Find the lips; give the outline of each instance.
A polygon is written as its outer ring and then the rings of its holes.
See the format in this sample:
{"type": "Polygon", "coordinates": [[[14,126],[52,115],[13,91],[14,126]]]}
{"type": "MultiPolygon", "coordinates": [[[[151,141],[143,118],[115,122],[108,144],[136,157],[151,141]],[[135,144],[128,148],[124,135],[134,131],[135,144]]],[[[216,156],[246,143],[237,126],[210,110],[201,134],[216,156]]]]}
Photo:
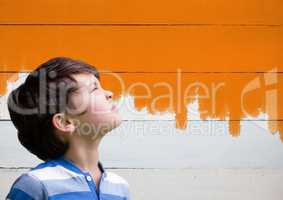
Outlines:
{"type": "Polygon", "coordinates": [[[113,104],[111,107],[111,111],[113,111],[117,110],[117,106],[113,104]]]}

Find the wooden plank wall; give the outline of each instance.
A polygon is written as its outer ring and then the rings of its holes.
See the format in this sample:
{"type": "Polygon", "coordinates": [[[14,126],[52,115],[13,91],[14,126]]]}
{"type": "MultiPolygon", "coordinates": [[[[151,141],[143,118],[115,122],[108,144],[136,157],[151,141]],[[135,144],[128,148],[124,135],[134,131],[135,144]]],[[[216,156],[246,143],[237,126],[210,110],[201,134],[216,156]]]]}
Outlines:
{"type": "MultiPolygon", "coordinates": [[[[26,74],[43,62],[55,56],[66,56],[83,60],[95,66],[102,71],[102,85],[113,91],[117,101],[121,101],[121,113],[124,118],[124,124],[106,137],[101,147],[102,158],[108,168],[116,168],[132,181],[135,199],[144,199],[143,191],[152,192],[149,188],[163,183],[157,181],[151,184],[141,186],[145,177],[176,182],[174,178],[160,169],[171,168],[171,173],[184,185],[165,185],[168,189],[180,194],[179,198],[210,199],[209,195],[218,199],[235,198],[252,199],[249,197],[280,199],[282,193],[276,186],[282,184],[282,178],[274,180],[273,176],[282,177],[283,131],[282,84],[283,63],[282,56],[283,33],[282,24],[283,20],[282,1],[278,0],[219,0],[211,1],[203,0],[151,1],[147,0],[101,1],[86,0],[38,1],[33,0],[21,1],[0,0],[0,119],[1,140],[0,153],[0,172],[4,178],[0,185],[9,185],[19,172],[14,169],[27,169],[40,161],[17,144],[16,133],[7,114],[6,99],[10,90],[22,82],[26,74]],[[233,170],[226,174],[225,168],[245,169],[250,168],[276,169],[280,171],[243,172],[242,177],[247,182],[257,180],[257,184],[250,184],[250,191],[242,187],[236,187],[244,197],[235,195],[233,185],[225,187],[221,182],[218,189],[209,181],[224,176],[234,184],[240,184],[233,170]],[[202,173],[204,177],[191,192],[180,189],[197,183],[195,178],[202,173]],[[211,169],[219,169],[218,173],[211,174],[211,169]],[[178,171],[185,168],[192,168],[192,171],[178,171]],[[202,187],[207,188],[205,196],[201,191],[202,187]],[[209,170],[200,173],[198,169],[209,170]],[[259,179],[262,174],[267,179],[259,179]],[[256,178],[250,179],[251,173],[256,178]],[[250,192],[259,188],[258,192],[250,192]],[[271,193],[270,188],[275,188],[271,193]]],[[[9,187],[5,186],[0,192],[2,198],[9,187]]],[[[156,195],[165,190],[157,187],[156,195]]]]}

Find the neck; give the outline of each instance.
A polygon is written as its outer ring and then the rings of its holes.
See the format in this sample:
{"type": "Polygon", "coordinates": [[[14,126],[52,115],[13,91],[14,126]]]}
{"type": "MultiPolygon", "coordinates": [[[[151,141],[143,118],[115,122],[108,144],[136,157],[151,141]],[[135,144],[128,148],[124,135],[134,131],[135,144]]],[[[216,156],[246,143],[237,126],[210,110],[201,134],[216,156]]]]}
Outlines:
{"type": "Polygon", "coordinates": [[[90,139],[90,138],[79,136],[80,137],[75,137],[70,140],[69,143],[69,147],[67,151],[64,156],[67,159],[71,161],[78,166],[81,170],[85,172],[89,172],[93,174],[97,174],[100,170],[98,166],[99,158],[98,148],[101,140],[100,138],[95,140],[90,139]]]}

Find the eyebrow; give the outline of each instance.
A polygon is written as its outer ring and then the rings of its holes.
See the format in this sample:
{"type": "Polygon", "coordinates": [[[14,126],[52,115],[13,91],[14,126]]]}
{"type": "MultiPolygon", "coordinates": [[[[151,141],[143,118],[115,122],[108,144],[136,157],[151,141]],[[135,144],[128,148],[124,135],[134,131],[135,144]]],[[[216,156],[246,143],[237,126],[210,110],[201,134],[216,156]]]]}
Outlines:
{"type": "Polygon", "coordinates": [[[88,88],[93,85],[95,85],[97,88],[98,84],[98,82],[99,81],[95,80],[90,83],[86,85],[86,84],[81,85],[77,87],[78,91],[80,88],[86,88],[84,87],[88,88]]]}

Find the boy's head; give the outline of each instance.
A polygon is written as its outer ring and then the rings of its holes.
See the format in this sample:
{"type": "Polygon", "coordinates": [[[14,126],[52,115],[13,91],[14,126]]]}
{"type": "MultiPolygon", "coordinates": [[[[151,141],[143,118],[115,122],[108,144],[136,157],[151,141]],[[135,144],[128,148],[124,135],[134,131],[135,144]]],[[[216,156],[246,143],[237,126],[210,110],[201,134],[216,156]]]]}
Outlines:
{"type": "Polygon", "coordinates": [[[70,142],[76,138],[81,137],[88,139],[98,139],[121,123],[121,119],[115,107],[111,104],[112,94],[110,91],[104,90],[100,84],[99,72],[92,66],[82,61],[64,57],[58,57],[49,60],[41,65],[35,70],[29,74],[24,83],[10,93],[8,100],[8,107],[11,119],[13,123],[18,131],[18,138],[22,145],[38,157],[43,160],[53,159],[64,154],[67,150],[70,142]]]}

